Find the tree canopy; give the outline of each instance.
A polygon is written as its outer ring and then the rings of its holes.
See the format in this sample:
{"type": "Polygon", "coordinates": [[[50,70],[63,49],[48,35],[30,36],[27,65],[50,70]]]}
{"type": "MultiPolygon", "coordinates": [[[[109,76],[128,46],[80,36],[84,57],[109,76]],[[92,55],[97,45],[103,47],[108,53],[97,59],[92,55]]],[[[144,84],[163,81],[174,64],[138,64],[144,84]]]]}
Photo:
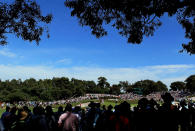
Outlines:
{"type": "Polygon", "coordinates": [[[188,43],[182,44],[183,48],[181,52],[186,51],[191,54],[195,54],[195,0],[65,0],[65,6],[72,9],[71,15],[77,17],[81,26],[90,26],[92,34],[98,38],[107,35],[107,31],[104,27],[104,25],[111,24],[113,28],[117,29],[120,35],[127,37],[129,43],[138,44],[142,42],[144,36],[148,37],[153,35],[156,29],[162,25],[160,18],[167,13],[169,17],[176,15],[177,20],[182,26],[185,30],[185,37],[191,41],[188,43]]]}
{"type": "Polygon", "coordinates": [[[185,83],[181,81],[175,81],[177,82],[172,82],[170,86],[171,90],[175,91],[180,90],[184,90],[185,88],[185,83]]]}
{"type": "MultiPolygon", "coordinates": [[[[107,78],[101,76],[97,79],[97,83],[94,81],[89,81],[76,79],[74,78],[70,79],[66,77],[55,77],[51,79],[39,79],[39,80],[32,78],[27,79],[23,81],[20,79],[16,80],[16,79],[1,81],[0,79],[0,101],[12,101],[41,100],[46,101],[55,100],[59,100],[66,99],[72,97],[76,97],[85,95],[87,93],[96,93],[109,94],[113,94],[117,95],[123,93],[128,93],[130,92],[145,95],[147,95],[151,93],[168,91],[167,87],[163,82],[159,81],[156,82],[152,80],[141,80],[134,83],[130,83],[127,81],[121,81],[120,80],[118,84],[111,84],[107,82],[107,78]]],[[[187,90],[192,93],[195,92],[195,75],[191,75],[184,81],[186,82],[178,81],[172,82],[170,86],[172,90],[187,90]]]]}
{"type": "MultiPolygon", "coordinates": [[[[107,31],[103,26],[109,24],[114,28],[118,30],[119,34],[127,38],[129,43],[139,44],[143,41],[143,37],[146,36],[146,37],[153,36],[156,29],[162,25],[160,19],[163,15],[168,14],[169,18],[175,15],[179,24],[181,24],[185,31],[185,37],[189,39],[189,43],[183,43],[181,52],[186,51],[191,54],[195,54],[195,0],[65,0],[65,6],[72,9],[71,15],[77,17],[81,26],[89,26],[93,35],[94,35],[98,38],[107,35],[107,31]]],[[[35,0],[14,0],[14,2],[0,2],[0,45],[5,45],[7,42],[7,34],[13,34],[20,38],[24,40],[32,41],[36,41],[38,44],[44,31],[48,33],[48,29],[46,25],[51,22],[52,18],[51,14],[44,16],[42,15],[40,7],[35,0]]]]}
{"type": "Polygon", "coordinates": [[[192,75],[190,76],[185,80],[186,84],[186,89],[190,91],[191,92],[195,92],[195,75],[192,75]]]}
{"type": "Polygon", "coordinates": [[[0,101],[8,101],[13,102],[13,101],[40,100],[46,101],[55,100],[59,100],[66,99],[72,97],[77,97],[85,95],[87,93],[96,93],[109,94],[113,94],[117,95],[126,92],[133,92],[132,88],[138,88],[143,89],[144,94],[148,94],[154,92],[167,90],[166,85],[161,82],[158,85],[159,81],[155,82],[151,80],[147,80],[135,82],[134,84],[131,84],[127,81],[121,81],[117,84],[110,85],[109,81],[108,83],[106,78],[102,76],[98,78],[97,83],[93,81],[88,81],[76,79],[74,78],[70,79],[66,77],[60,77],[62,78],[55,77],[51,79],[41,79],[37,80],[33,78],[30,78],[23,81],[20,79],[16,80],[16,79],[1,81],[0,79],[0,101]]]}
{"type": "Polygon", "coordinates": [[[132,85],[132,89],[129,91],[132,92],[137,91],[134,93],[138,92],[142,92],[143,95],[147,95],[151,93],[157,92],[166,91],[168,90],[165,84],[164,85],[161,81],[155,82],[152,80],[140,80],[142,81],[138,81],[133,84],[132,85]]]}
{"type": "MultiPolygon", "coordinates": [[[[11,33],[24,40],[27,40],[31,42],[34,41],[38,44],[44,31],[46,31],[48,34],[48,28],[44,25],[50,23],[52,19],[52,15],[50,14],[49,14],[45,16],[42,15],[40,7],[34,0],[14,0],[14,2],[4,2],[0,1],[0,45],[4,45],[7,44],[7,34],[11,33]]],[[[48,36],[49,38],[49,33],[48,36]]]]}

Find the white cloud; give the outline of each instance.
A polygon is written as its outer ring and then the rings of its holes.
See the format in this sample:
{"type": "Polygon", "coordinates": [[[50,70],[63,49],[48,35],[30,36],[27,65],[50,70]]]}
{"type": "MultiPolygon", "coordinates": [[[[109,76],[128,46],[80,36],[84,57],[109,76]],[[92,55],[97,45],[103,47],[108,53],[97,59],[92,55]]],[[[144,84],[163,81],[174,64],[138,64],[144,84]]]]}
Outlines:
{"type": "Polygon", "coordinates": [[[66,58],[59,60],[55,63],[60,64],[65,64],[65,65],[73,63],[72,62],[72,60],[67,58],[66,58]]]}
{"type": "Polygon", "coordinates": [[[183,69],[194,68],[195,65],[186,65],[182,64],[184,65],[161,65],[153,66],[149,66],[149,68],[156,69],[183,69]]]}
{"type": "Polygon", "coordinates": [[[0,55],[5,56],[11,58],[15,58],[17,55],[9,50],[10,49],[5,48],[1,50],[0,51],[0,55]]]}
{"type": "Polygon", "coordinates": [[[56,77],[61,77],[63,76],[71,78],[75,78],[85,80],[92,80],[97,81],[98,76],[103,76],[107,78],[110,83],[115,84],[119,82],[120,81],[124,81],[126,80],[132,83],[140,80],[149,79],[156,81],[160,80],[169,86],[171,82],[176,81],[183,81],[189,76],[195,73],[195,65],[178,65],[146,66],[134,68],[110,68],[88,67],[79,67],[61,68],[42,66],[24,66],[4,65],[0,65],[0,75],[2,80],[11,79],[15,78],[16,79],[22,78],[23,80],[32,77],[38,79],[42,79],[56,77]]]}

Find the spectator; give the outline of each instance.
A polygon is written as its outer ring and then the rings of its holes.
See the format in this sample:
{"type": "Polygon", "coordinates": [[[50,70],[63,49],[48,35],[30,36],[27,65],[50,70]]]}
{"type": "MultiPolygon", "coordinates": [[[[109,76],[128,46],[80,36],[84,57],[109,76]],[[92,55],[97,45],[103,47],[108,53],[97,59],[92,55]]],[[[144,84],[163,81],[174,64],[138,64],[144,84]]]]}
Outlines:
{"type": "Polygon", "coordinates": [[[72,113],[72,106],[71,104],[67,104],[65,109],[65,113],[63,113],[60,117],[58,122],[59,126],[60,128],[61,126],[62,131],[78,131],[79,127],[78,129],[78,121],[79,123],[78,119],[76,115],[72,113]]]}
{"type": "Polygon", "coordinates": [[[19,110],[18,113],[18,119],[13,123],[11,127],[11,131],[27,131],[28,130],[28,126],[25,120],[26,119],[28,115],[27,112],[23,111],[24,110],[19,110]]]}

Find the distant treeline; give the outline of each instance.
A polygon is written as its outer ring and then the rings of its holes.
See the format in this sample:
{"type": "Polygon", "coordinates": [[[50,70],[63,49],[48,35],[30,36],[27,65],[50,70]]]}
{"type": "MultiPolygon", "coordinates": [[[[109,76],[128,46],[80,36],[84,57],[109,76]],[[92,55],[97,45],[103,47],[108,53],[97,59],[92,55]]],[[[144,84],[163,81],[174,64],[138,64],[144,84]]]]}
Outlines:
{"type": "MultiPolygon", "coordinates": [[[[113,94],[117,95],[123,93],[131,92],[138,93],[145,95],[156,92],[165,91],[169,90],[163,82],[159,81],[156,82],[152,80],[144,80],[138,81],[132,84],[131,84],[127,81],[121,81],[117,84],[112,84],[108,83],[106,78],[104,77],[100,77],[99,76],[97,84],[93,81],[79,80],[74,78],[70,79],[66,77],[57,78],[55,77],[51,79],[43,79],[37,80],[33,78],[27,79],[23,81],[20,79],[17,80],[15,79],[3,81],[0,80],[0,101],[7,101],[11,102],[16,101],[26,101],[30,100],[35,101],[39,100],[46,101],[66,99],[72,97],[76,97],[85,95],[87,93],[98,93],[113,94]]],[[[190,91],[194,91],[195,87],[195,75],[192,75],[185,80],[185,82],[177,81],[178,82],[173,82],[170,86],[172,90],[180,90],[187,89],[190,91]]]]}

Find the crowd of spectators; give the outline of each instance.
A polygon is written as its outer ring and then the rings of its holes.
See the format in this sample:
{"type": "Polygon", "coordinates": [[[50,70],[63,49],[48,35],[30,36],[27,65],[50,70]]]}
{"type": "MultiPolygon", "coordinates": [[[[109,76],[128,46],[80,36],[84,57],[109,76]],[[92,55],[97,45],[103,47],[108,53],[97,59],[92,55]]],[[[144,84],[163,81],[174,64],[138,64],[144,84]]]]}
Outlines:
{"type": "Polygon", "coordinates": [[[165,93],[161,95],[163,102],[162,106],[153,99],[142,98],[138,101],[138,105],[132,109],[130,104],[125,101],[122,103],[113,107],[110,104],[107,108],[104,104],[101,108],[101,104],[92,102],[88,106],[88,108],[83,109],[79,106],[73,107],[69,102],[64,109],[61,105],[56,113],[53,111],[52,106],[48,105],[45,108],[41,105],[36,105],[31,112],[28,106],[24,106],[19,108],[15,107],[10,108],[9,106],[6,107],[6,111],[2,114],[0,121],[0,131],[100,131],[163,131],[195,131],[195,103],[182,100],[177,107],[171,103],[175,100],[170,93],[165,93]]]}
{"type": "Polygon", "coordinates": [[[28,106],[29,107],[34,107],[38,105],[42,105],[43,107],[50,106],[59,105],[63,105],[69,103],[79,103],[83,101],[84,100],[88,100],[92,99],[92,98],[84,96],[80,96],[80,97],[65,99],[67,100],[48,101],[50,102],[38,101],[21,101],[12,103],[8,102],[4,102],[0,103],[0,107],[3,108],[7,106],[16,105],[18,107],[28,106]]]}
{"type": "MultiPolygon", "coordinates": [[[[127,93],[118,95],[104,94],[87,94],[84,96],[77,97],[75,98],[71,98],[63,100],[53,101],[48,102],[38,101],[22,101],[15,103],[11,103],[18,106],[16,107],[21,107],[25,106],[34,107],[37,105],[42,105],[43,107],[57,105],[63,105],[69,103],[80,103],[85,100],[100,99],[105,98],[127,100],[139,100],[143,98],[147,98],[148,100],[153,99],[156,101],[162,101],[161,95],[162,95],[166,92],[154,92],[156,93],[152,93],[146,96],[141,95],[133,93],[127,93]]],[[[188,92],[182,91],[169,91],[169,92],[173,97],[175,101],[180,101],[184,99],[186,99],[187,100],[189,96],[190,96],[194,95],[188,92]]],[[[0,102],[0,107],[2,108],[12,105],[8,102],[2,102],[1,104],[0,102]]]]}
{"type": "MultiPolygon", "coordinates": [[[[162,101],[161,95],[162,95],[166,92],[154,92],[156,93],[152,93],[145,96],[137,94],[131,93],[123,94],[119,95],[122,100],[138,100],[142,98],[146,98],[150,100],[150,99],[154,99],[156,101],[162,101]]],[[[190,93],[185,91],[169,91],[169,92],[173,97],[175,101],[180,101],[184,99],[188,99],[189,96],[194,95],[190,93]]]]}
{"type": "Polygon", "coordinates": [[[118,96],[123,100],[138,100],[144,97],[141,95],[136,94],[132,93],[128,93],[126,94],[122,94],[118,96]]]}

